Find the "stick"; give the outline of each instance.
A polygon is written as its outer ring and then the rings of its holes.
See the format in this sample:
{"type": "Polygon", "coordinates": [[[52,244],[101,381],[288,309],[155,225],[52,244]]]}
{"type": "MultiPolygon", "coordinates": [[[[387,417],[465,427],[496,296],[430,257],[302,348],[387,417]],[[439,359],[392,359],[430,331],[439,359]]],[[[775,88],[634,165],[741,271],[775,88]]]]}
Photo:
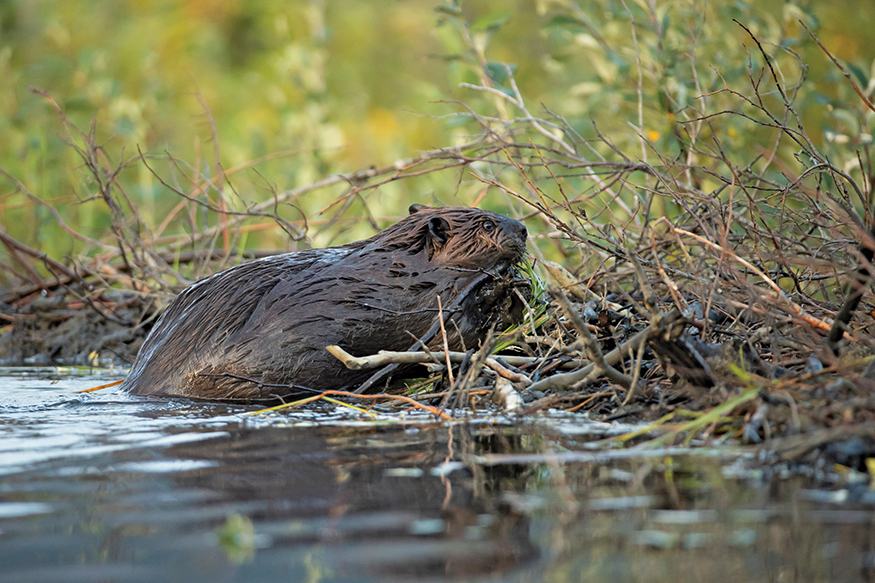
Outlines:
{"type": "MultiPolygon", "coordinates": [[[[440,363],[448,358],[451,363],[460,363],[464,361],[466,353],[457,351],[443,352],[428,352],[408,351],[404,352],[384,351],[374,355],[359,357],[353,356],[337,345],[330,345],[325,349],[351,370],[361,370],[380,367],[392,364],[413,364],[440,363]]],[[[488,367],[509,379],[515,382],[520,382],[527,377],[508,370],[490,356],[485,363],[488,367]]],[[[502,360],[513,366],[523,366],[544,361],[542,357],[501,356],[502,360]]],[[[578,368],[582,365],[589,364],[587,360],[575,359],[562,364],[561,368],[568,369],[578,368]]]]}
{"type": "Polygon", "coordinates": [[[440,295],[437,296],[438,310],[438,316],[444,349],[447,354],[447,358],[446,363],[450,386],[453,386],[455,383],[451,365],[448,354],[449,350],[448,340],[445,328],[441,300],[440,295]]]}
{"type": "Polygon", "coordinates": [[[279,410],[285,408],[292,408],[318,400],[328,395],[334,395],[360,399],[386,399],[399,400],[412,405],[416,408],[423,409],[445,420],[452,420],[453,417],[434,407],[423,404],[409,397],[401,395],[380,394],[368,395],[364,395],[337,390],[328,390],[316,395],[293,402],[280,405],[248,413],[246,415],[254,415],[279,410]]]}
{"type": "MultiPolygon", "coordinates": [[[[529,388],[533,391],[544,391],[562,389],[587,379],[597,367],[594,363],[590,364],[579,370],[567,373],[556,374],[535,383],[529,388]]],[[[638,346],[645,342],[653,326],[651,325],[636,334],[626,342],[604,355],[604,362],[611,367],[617,365],[625,358],[634,358],[638,346]]]]}

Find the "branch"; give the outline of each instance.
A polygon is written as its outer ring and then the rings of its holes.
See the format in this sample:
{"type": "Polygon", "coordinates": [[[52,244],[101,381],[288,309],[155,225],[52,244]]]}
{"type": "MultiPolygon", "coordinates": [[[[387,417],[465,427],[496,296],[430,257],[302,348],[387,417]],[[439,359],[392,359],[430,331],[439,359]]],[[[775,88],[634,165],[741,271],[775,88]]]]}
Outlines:
{"type": "Polygon", "coordinates": [[[816,34],[807,27],[801,19],[798,21],[801,25],[809,34],[824,52],[840,70],[844,76],[851,84],[854,90],[870,110],[875,111],[875,106],[864,94],[851,75],[830,52],[819,39],[816,34]]]}

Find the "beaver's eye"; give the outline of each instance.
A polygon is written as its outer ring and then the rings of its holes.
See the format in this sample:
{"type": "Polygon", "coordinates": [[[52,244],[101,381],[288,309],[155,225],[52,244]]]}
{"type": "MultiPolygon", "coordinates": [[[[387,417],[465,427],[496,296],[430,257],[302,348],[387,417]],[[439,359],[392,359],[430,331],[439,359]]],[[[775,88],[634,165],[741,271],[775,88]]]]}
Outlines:
{"type": "Polygon", "coordinates": [[[483,223],[482,228],[488,233],[493,231],[496,227],[495,223],[491,221],[488,220],[483,223]]]}

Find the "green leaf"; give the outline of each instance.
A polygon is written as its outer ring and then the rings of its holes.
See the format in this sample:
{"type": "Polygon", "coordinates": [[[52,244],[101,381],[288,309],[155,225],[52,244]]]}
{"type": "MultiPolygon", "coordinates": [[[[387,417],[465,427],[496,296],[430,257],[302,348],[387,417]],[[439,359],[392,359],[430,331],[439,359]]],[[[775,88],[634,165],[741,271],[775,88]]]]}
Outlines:
{"type": "Polygon", "coordinates": [[[509,80],[507,69],[508,67],[510,69],[512,74],[516,72],[517,66],[513,64],[508,64],[489,60],[484,68],[484,72],[490,80],[492,80],[496,87],[509,95],[513,95],[512,91],[505,86],[509,80]]]}
{"type": "Polygon", "coordinates": [[[453,2],[437,6],[435,9],[436,12],[445,14],[453,16],[461,16],[462,12],[460,2],[454,0],[453,2]]]}
{"type": "Polygon", "coordinates": [[[573,28],[577,29],[584,28],[578,19],[568,15],[557,15],[549,19],[546,23],[546,27],[556,27],[573,28]]]}
{"type": "Polygon", "coordinates": [[[499,14],[490,14],[476,21],[472,26],[472,30],[483,31],[493,33],[499,29],[503,25],[510,20],[510,13],[501,13],[499,14]]]}
{"type": "Polygon", "coordinates": [[[846,66],[857,79],[858,84],[864,87],[868,86],[869,81],[864,71],[860,68],[852,63],[846,63],[846,66]]]}

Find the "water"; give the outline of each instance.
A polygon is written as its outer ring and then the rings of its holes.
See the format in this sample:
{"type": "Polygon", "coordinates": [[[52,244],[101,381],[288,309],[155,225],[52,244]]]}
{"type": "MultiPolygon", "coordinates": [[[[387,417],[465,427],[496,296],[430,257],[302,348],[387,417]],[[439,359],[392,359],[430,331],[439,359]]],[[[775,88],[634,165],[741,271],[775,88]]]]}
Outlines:
{"type": "Polygon", "coordinates": [[[415,581],[479,580],[488,581],[871,581],[875,575],[875,513],[867,486],[822,488],[803,475],[766,479],[745,469],[748,460],[737,452],[670,450],[640,453],[591,443],[630,428],[583,421],[579,415],[558,413],[534,417],[522,423],[499,418],[447,425],[422,415],[362,417],[357,412],[332,406],[263,416],[247,415],[258,408],[174,400],[159,401],[130,397],[110,389],[82,396],[75,391],[120,378],[112,375],[5,368],[0,379],[0,581],[31,582],[415,581]]]}

